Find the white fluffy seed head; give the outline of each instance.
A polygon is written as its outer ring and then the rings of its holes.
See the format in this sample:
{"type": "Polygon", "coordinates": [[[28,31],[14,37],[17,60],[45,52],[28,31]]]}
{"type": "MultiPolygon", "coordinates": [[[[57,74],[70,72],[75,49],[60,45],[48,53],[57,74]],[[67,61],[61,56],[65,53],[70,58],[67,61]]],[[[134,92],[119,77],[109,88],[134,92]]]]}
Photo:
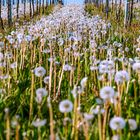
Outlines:
{"type": "Polygon", "coordinates": [[[59,107],[60,112],[65,113],[71,112],[73,108],[73,103],[71,101],[67,100],[64,100],[60,102],[59,107]]]}
{"type": "Polygon", "coordinates": [[[129,119],[128,122],[130,130],[133,131],[137,129],[137,124],[135,120],[133,119],[129,119]]]}
{"type": "Polygon", "coordinates": [[[9,108],[5,108],[4,110],[7,115],[9,112],[9,108]]]}
{"type": "Polygon", "coordinates": [[[123,70],[122,71],[118,71],[115,76],[115,79],[116,83],[120,84],[126,81],[129,81],[130,78],[128,72],[123,70]]]}
{"type": "Polygon", "coordinates": [[[112,99],[110,98],[114,97],[114,93],[115,93],[113,88],[109,86],[105,86],[107,87],[103,87],[100,91],[100,97],[105,100],[108,99],[112,99]]]}
{"type": "Polygon", "coordinates": [[[81,80],[81,83],[80,83],[83,90],[85,88],[87,81],[87,79],[89,78],[85,77],[81,80]]]}
{"type": "Polygon", "coordinates": [[[40,67],[42,66],[35,68],[34,72],[37,77],[42,77],[46,74],[46,70],[42,67],[40,67]]]}
{"type": "Polygon", "coordinates": [[[126,123],[124,119],[120,117],[113,117],[110,121],[110,123],[109,124],[112,130],[116,130],[123,129],[124,128],[126,123]]]}
{"type": "Polygon", "coordinates": [[[93,119],[94,118],[93,114],[85,113],[84,112],[84,116],[85,120],[89,121],[93,119]]]}
{"type": "Polygon", "coordinates": [[[71,71],[72,69],[72,67],[70,65],[66,64],[65,66],[64,64],[63,70],[66,71],[71,71]]]}
{"type": "Polygon", "coordinates": [[[71,92],[74,98],[78,97],[77,96],[77,87],[76,84],[71,92]]]}
{"type": "Polygon", "coordinates": [[[36,98],[35,98],[37,103],[40,104],[41,104],[42,100],[44,96],[47,96],[48,92],[47,93],[46,89],[42,88],[38,88],[36,91],[36,98]]]}
{"type": "Polygon", "coordinates": [[[43,81],[44,81],[45,84],[49,84],[49,81],[50,77],[48,76],[46,76],[43,81]]]}
{"type": "Polygon", "coordinates": [[[42,120],[38,119],[37,120],[32,122],[32,125],[36,127],[40,127],[45,125],[46,123],[46,119],[42,120]]]}
{"type": "Polygon", "coordinates": [[[102,114],[106,111],[98,105],[96,107],[91,110],[91,111],[94,115],[101,114],[102,114]]]}
{"type": "Polygon", "coordinates": [[[118,135],[113,135],[112,138],[112,140],[120,140],[120,136],[118,135]]]}
{"type": "Polygon", "coordinates": [[[38,88],[36,91],[36,95],[41,94],[43,96],[47,96],[48,93],[45,88],[38,88]]]}
{"type": "Polygon", "coordinates": [[[14,69],[15,68],[17,67],[17,62],[13,62],[15,63],[10,64],[10,68],[14,69]]]}
{"type": "Polygon", "coordinates": [[[4,57],[3,52],[2,54],[0,51],[0,62],[4,57]]]}
{"type": "Polygon", "coordinates": [[[133,66],[133,70],[137,72],[138,73],[140,73],[140,63],[138,62],[136,63],[134,63],[133,66]]]}

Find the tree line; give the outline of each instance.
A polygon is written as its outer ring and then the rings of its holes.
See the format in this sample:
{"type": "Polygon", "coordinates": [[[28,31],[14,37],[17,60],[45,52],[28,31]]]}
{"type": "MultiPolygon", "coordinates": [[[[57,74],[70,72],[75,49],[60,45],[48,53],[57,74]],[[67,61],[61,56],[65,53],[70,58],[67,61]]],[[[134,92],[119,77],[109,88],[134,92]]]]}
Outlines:
{"type": "Polygon", "coordinates": [[[121,14],[122,9],[124,12],[124,26],[126,27],[131,26],[134,15],[134,3],[138,3],[140,1],[138,0],[137,1],[131,0],[123,0],[125,1],[121,0],[85,0],[86,5],[87,3],[91,3],[98,7],[100,7],[98,6],[102,7],[102,11],[106,13],[106,17],[108,18],[109,12],[115,12],[115,14],[117,22],[119,22],[122,15],[121,14]]]}
{"type": "Polygon", "coordinates": [[[63,4],[63,0],[6,0],[6,1],[5,3],[5,0],[0,0],[0,26],[3,30],[4,29],[4,25],[2,17],[2,6],[6,6],[7,7],[7,16],[8,26],[11,27],[12,25],[12,20],[13,22],[12,15],[12,8],[15,4],[16,8],[16,19],[19,19],[20,15],[19,14],[19,8],[20,4],[23,4],[23,11],[24,19],[26,19],[27,11],[27,4],[29,4],[29,9],[30,13],[29,11],[30,18],[33,18],[34,16],[34,15],[43,13],[41,14],[44,14],[45,10],[47,10],[48,5],[53,5],[58,3],[63,4]],[[6,3],[6,5],[4,4],[6,3]]]}

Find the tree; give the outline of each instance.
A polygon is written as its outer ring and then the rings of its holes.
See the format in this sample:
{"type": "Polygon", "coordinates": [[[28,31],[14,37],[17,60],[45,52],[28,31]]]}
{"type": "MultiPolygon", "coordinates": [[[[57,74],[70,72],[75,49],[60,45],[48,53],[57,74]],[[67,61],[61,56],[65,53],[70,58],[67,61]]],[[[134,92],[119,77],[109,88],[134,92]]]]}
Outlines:
{"type": "Polygon", "coordinates": [[[39,0],[39,15],[41,11],[41,0],[39,0]]]}
{"type": "Polygon", "coordinates": [[[5,6],[5,0],[3,0],[3,6],[5,6]]]}
{"type": "Polygon", "coordinates": [[[34,0],[32,0],[32,2],[33,14],[34,16],[34,0]]]}
{"type": "Polygon", "coordinates": [[[30,0],[30,19],[32,16],[32,5],[31,7],[32,3],[32,0],[30,0]]]}
{"type": "Polygon", "coordinates": [[[26,17],[26,0],[24,0],[24,20],[26,17]]]}
{"type": "Polygon", "coordinates": [[[19,0],[17,0],[17,9],[16,7],[17,15],[17,20],[19,17],[19,0]]]}
{"type": "Polygon", "coordinates": [[[49,2],[50,6],[52,4],[52,0],[50,0],[50,4],[49,2]]]}
{"type": "Polygon", "coordinates": [[[48,6],[48,0],[46,0],[46,9],[48,6]]]}
{"type": "Polygon", "coordinates": [[[131,0],[130,10],[129,19],[129,25],[131,26],[133,18],[133,10],[134,4],[134,0],[131,0]]]}
{"type": "Polygon", "coordinates": [[[7,1],[8,9],[8,26],[11,27],[12,23],[12,9],[11,0],[9,0],[7,1]]]}
{"type": "Polygon", "coordinates": [[[1,2],[3,1],[0,0],[0,26],[3,30],[4,29],[3,22],[1,15],[1,7],[2,3],[1,2]]]}
{"type": "Polygon", "coordinates": [[[128,17],[128,0],[126,0],[125,3],[125,7],[124,20],[124,26],[127,27],[128,17]]]}
{"type": "Polygon", "coordinates": [[[15,5],[15,0],[13,0],[13,5],[15,5]]]}
{"type": "Polygon", "coordinates": [[[42,5],[43,11],[42,11],[44,15],[44,0],[42,2],[42,5]]]}
{"type": "Polygon", "coordinates": [[[108,20],[109,10],[109,0],[106,0],[106,8],[105,6],[106,16],[108,20]]]}
{"type": "MultiPolygon", "coordinates": [[[[38,0],[36,0],[36,11],[38,14],[38,0]]],[[[47,1],[48,0],[46,0],[46,1],[47,1]]]]}
{"type": "Polygon", "coordinates": [[[55,2],[56,1],[52,0],[52,4],[55,4],[55,2]]]}

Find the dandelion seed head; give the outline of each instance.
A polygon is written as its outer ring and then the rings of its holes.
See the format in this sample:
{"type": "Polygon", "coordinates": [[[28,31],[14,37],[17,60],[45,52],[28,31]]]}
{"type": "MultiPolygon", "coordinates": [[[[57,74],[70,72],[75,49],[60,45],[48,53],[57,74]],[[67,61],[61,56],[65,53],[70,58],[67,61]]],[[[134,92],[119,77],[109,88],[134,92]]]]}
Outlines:
{"type": "Polygon", "coordinates": [[[0,67],[6,67],[6,62],[0,62],[0,67]]]}
{"type": "Polygon", "coordinates": [[[11,68],[13,69],[17,67],[17,62],[12,62],[14,63],[10,64],[10,68],[11,68]]]}
{"type": "Polygon", "coordinates": [[[136,53],[140,53],[140,48],[136,48],[136,53]]]}
{"type": "Polygon", "coordinates": [[[4,42],[1,42],[0,40],[0,49],[4,48],[4,42]]]}
{"type": "Polygon", "coordinates": [[[45,88],[38,88],[36,91],[36,95],[41,94],[43,96],[47,96],[48,93],[45,88]]]}
{"type": "Polygon", "coordinates": [[[122,71],[118,71],[115,76],[115,79],[116,83],[120,84],[126,81],[129,81],[130,78],[128,72],[123,70],[122,71]]]}
{"type": "Polygon", "coordinates": [[[0,79],[5,80],[11,77],[7,74],[5,75],[0,76],[0,79]]]}
{"type": "Polygon", "coordinates": [[[94,115],[101,114],[102,114],[106,111],[98,105],[92,109],[91,111],[94,115]]]}
{"type": "Polygon", "coordinates": [[[38,119],[37,120],[32,122],[32,125],[35,127],[41,127],[45,125],[46,123],[46,119],[42,120],[38,119]]]}
{"type": "Polygon", "coordinates": [[[99,72],[102,74],[104,74],[108,72],[107,66],[105,65],[100,65],[99,68],[99,72]]]}
{"type": "Polygon", "coordinates": [[[120,117],[113,117],[110,121],[110,123],[109,124],[112,130],[116,130],[123,129],[125,127],[126,123],[124,119],[120,117]]]}
{"type": "Polygon", "coordinates": [[[77,96],[77,87],[76,84],[71,92],[74,98],[78,97],[77,96]]]}
{"type": "Polygon", "coordinates": [[[60,112],[65,113],[71,112],[73,108],[73,105],[71,101],[67,100],[64,100],[60,102],[59,107],[60,112]]]}
{"type": "Polygon", "coordinates": [[[87,79],[89,78],[85,77],[81,80],[80,84],[83,90],[86,86],[87,82],[87,79]]]}
{"type": "Polygon", "coordinates": [[[58,43],[59,46],[63,46],[64,42],[64,39],[63,38],[59,38],[57,43],[58,43]]]}
{"type": "Polygon", "coordinates": [[[42,52],[48,54],[46,53],[50,53],[50,49],[44,49],[42,52]]]}
{"type": "Polygon", "coordinates": [[[140,35],[137,39],[137,42],[140,43],[140,35]]]}
{"type": "Polygon", "coordinates": [[[34,72],[37,77],[42,77],[46,74],[46,70],[42,67],[40,67],[42,66],[35,68],[34,72]]]}
{"type": "Polygon", "coordinates": [[[47,96],[48,95],[48,91],[47,93],[46,89],[42,88],[40,88],[36,90],[36,98],[35,98],[37,103],[40,104],[41,104],[43,97],[47,96]]]}
{"type": "Polygon", "coordinates": [[[93,114],[85,113],[84,112],[84,116],[85,120],[89,121],[93,119],[94,118],[93,114]]]}
{"type": "Polygon", "coordinates": [[[50,77],[48,76],[46,76],[43,81],[44,81],[45,84],[49,84],[49,81],[50,77]]]}
{"type": "Polygon", "coordinates": [[[100,91],[100,97],[105,100],[107,99],[111,99],[114,95],[114,93],[115,93],[113,88],[109,86],[105,86],[107,87],[103,87],[100,91]]]}
{"type": "Polygon", "coordinates": [[[23,132],[22,135],[24,137],[28,134],[25,132],[23,132]]]}
{"type": "Polygon", "coordinates": [[[129,52],[129,48],[127,46],[125,49],[125,52],[129,52]]]}
{"type": "Polygon", "coordinates": [[[90,70],[93,71],[98,70],[98,67],[96,66],[90,66],[90,70]]]}
{"type": "Polygon", "coordinates": [[[63,66],[64,71],[71,71],[72,69],[72,67],[70,65],[66,64],[65,66],[64,64],[64,68],[63,66]]]}
{"type": "Polygon", "coordinates": [[[67,124],[72,122],[72,121],[69,117],[65,117],[63,121],[63,125],[66,126],[67,124]]]}
{"type": "Polygon", "coordinates": [[[120,136],[118,135],[113,135],[111,140],[120,140],[120,136]]]}
{"type": "Polygon", "coordinates": [[[30,42],[32,38],[30,35],[26,35],[25,40],[28,42],[30,42]]]}
{"type": "Polygon", "coordinates": [[[137,124],[135,120],[133,119],[129,119],[128,122],[130,130],[133,131],[137,129],[137,124]]]}
{"type": "Polygon", "coordinates": [[[9,112],[9,108],[5,108],[4,110],[7,115],[9,112]]]}
{"type": "Polygon", "coordinates": [[[0,52],[0,61],[3,60],[4,56],[3,53],[0,52]]]}
{"type": "Polygon", "coordinates": [[[133,70],[137,72],[138,73],[140,73],[140,62],[136,63],[134,63],[133,66],[133,70]]]}

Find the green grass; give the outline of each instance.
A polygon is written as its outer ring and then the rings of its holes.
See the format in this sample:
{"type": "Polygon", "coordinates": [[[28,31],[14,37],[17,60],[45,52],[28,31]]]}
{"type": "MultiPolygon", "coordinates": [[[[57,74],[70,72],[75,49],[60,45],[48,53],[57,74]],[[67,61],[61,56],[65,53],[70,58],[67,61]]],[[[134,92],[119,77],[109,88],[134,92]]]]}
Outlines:
{"type": "MultiPolygon", "coordinates": [[[[99,140],[99,134],[103,137],[103,131],[106,131],[105,140],[110,140],[114,134],[119,134],[122,140],[140,140],[140,134],[139,128],[140,124],[140,93],[139,91],[140,87],[139,74],[132,70],[132,64],[130,64],[129,58],[139,57],[139,54],[134,47],[138,36],[138,32],[134,33],[134,27],[130,30],[123,28],[123,21],[121,20],[120,26],[114,19],[112,15],[110,15],[108,20],[102,21],[104,24],[108,22],[112,23],[112,28],[107,30],[106,36],[102,34],[100,38],[96,37],[94,38],[93,34],[89,34],[89,29],[82,30],[82,40],[78,41],[70,41],[67,35],[68,30],[65,25],[66,23],[61,24],[60,28],[56,29],[51,26],[51,32],[44,34],[43,38],[45,38],[45,43],[41,43],[41,36],[30,42],[23,41],[20,45],[20,48],[14,48],[16,43],[11,45],[4,37],[1,39],[5,44],[1,51],[4,55],[7,52],[12,52],[13,56],[11,59],[4,58],[4,60],[7,64],[6,67],[0,67],[0,75],[10,74],[10,78],[3,80],[1,78],[0,87],[5,89],[7,93],[0,93],[0,140],[9,140],[8,129],[10,126],[10,140],[18,140],[22,139],[27,140],[45,140],[54,135],[59,136],[60,140],[66,139],[67,140],[99,140]],[[119,85],[115,82],[114,75],[110,81],[107,74],[101,74],[99,70],[91,71],[89,66],[93,65],[91,58],[94,56],[93,61],[98,60],[102,61],[108,59],[108,49],[102,48],[103,45],[112,48],[112,56],[110,56],[114,63],[114,68],[115,72],[122,70],[128,71],[130,75],[130,80],[126,81],[123,77],[123,83],[119,85]],[[110,85],[115,91],[120,93],[122,96],[118,95],[116,101],[118,105],[117,107],[108,100],[105,102],[100,98],[100,91],[103,87],[110,85]],[[112,117],[117,115],[124,118],[127,123],[123,130],[114,131],[109,127],[109,123],[112,117]],[[69,113],[60,113],[59,106],[60,102],[68,98],[73,104],[73,110],[69,113]],[[47,101],[49,100],[48,96],[44,96],[40,105],[36,101],[36,89],[41,87],[43,87],[48,91],[48,95],[50,94],[51,102],[47,101]],[[77,95],[75,99],[71,92],[74,88],[74,86],[80,86],[81,90],[81,81],[84,77],[88,78],[84,85],[84,89],[81,94],[76,93],[77,95]],[[105,109],[106,113],[100,114],[94,114],[94,118],[88,121],[84,115],[84,114],[93,115],[92,110],[96,108],[105,109]],[[37,77],[33,72],[38,66],[42,66],[46,69],[46,73],[44,77],[37,77]],[[44,126],[36,128],[31,123],[38,118],[47,120],[47,122],[44,126]],[[138,128],[134,131],[129,130],[128,119],[132,118],[136,120],[138,128]],[[77,53],[82,54],[75,57],[72,48],[68,54],[65,50],[74,44],[73,43],[77,44],[77,53]],[[72,65],[75,69],[74,71],[62,71],[64,64],[72,65]],[[46,76],[50,76],[51,81],[49,84],[45,84],[42,79],[46,76]],[[17,68],[13,69],[10,68],[10,64],[16,61],[18,63],[17,68]],[[63,45],[59,46],[58,40],[61,36],[65,41],[63,45]],[[112,44],[116,41],[122,44],[122,48],[121,49],[112,44]],[[50,40],[49,35],[53,32],[57,37],[56,39],[50,40]],[[94,39],[96,45],[91,49],[90,41],[94,39]],[[46,54],[41,51],[44,49],[51,49],[50,53],[46,54]],[[52,63],[47,60],[52,57],[56,59],[52,63]],[[115,58],[126,58],[122,61],[118,60],[114,61],[115,58]],[[97,103],[96,99],[102,100],[102,104],[97,103]],[[57,92],[60,86],[60,95],[57,97],[57,92]],[[5,108],[9,108],[9,112],[5,113],[5,108]],[[16,120],[18,123],[15,125],[11,125],[16,120]],[[99,80],[99,76],[103,76],[103,80],[99,80]],[[55,61],[59,61],[59,65],[56,65],[55,61]],[[130,51],[124,51],[128,47],[130,51]],[[19,119],[16,119],[16,115],[19,115],[19,119]],[[67,118],[68,122],[64,123],[67,118]],[[118,35],[114,33],[118,31],[118,35]],[[107,44],[107,39],[110,42],[107,44]],[[107,118],[105,116],[107,112],[107,118]],[[26,136],[22,135],[26,133],[26,136]]],[[[106,15],[92,5],[87,5],[85,10],[92,15],[100,14],[104,20],[106,15]]],[[[34,22],[39,20],[41,16],[34,18],[34,22]]],[[[97,28],[96,24],[91,28],[97,28]]],[[[45,30],[41,29],[41,34],[45,30]]],[[[94,65],[99,67],[99,63],[94,65]]],[[[22,22],[21,20],[20,27],[22,27],[22,22]]],[[[29,34],[28,29],[25,33],[29,34]]],[[[101,137],[100,140],[104,140],[101,137]]]]}

